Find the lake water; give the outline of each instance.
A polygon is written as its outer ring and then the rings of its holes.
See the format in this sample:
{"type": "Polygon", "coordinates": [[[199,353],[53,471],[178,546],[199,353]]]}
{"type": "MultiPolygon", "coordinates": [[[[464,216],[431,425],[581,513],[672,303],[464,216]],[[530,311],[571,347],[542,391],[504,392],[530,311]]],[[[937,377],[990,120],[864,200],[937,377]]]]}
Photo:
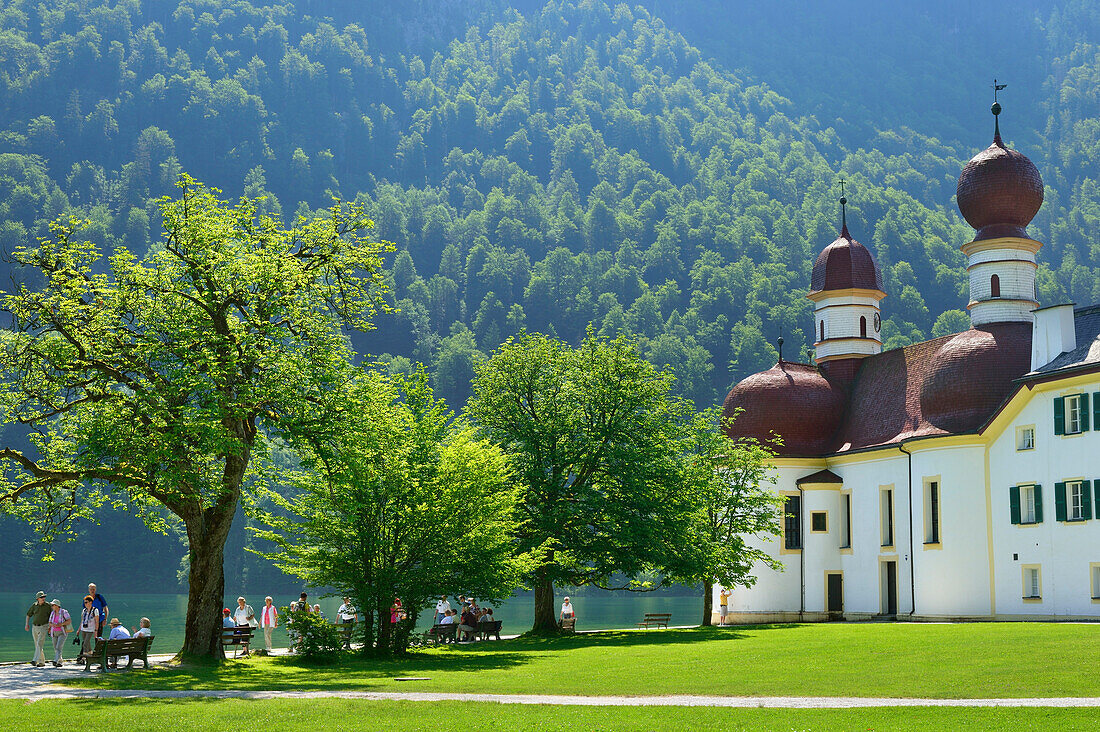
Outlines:
{"type": "MultiPolygon", "coordinates": [[[[702,597],[608,593],[589,597],[574,597],[572,601],[577,614],[577,628],[583,630],[631,627],[647,612],[672,613],[672,624],[693,625],[699,622],[702,612],[702,597]]],[[[182,645],[187,596],[183,594],[113,594],[105,592],[111,617],[118,617],[127,628],[137,626],[141,616],[149,617],[156,639],[153,650],[157,653],[175,653],[182,645]]],[[[0,662],[29,660],[33,652],[33,643],[28,632],[23,631],[26,610],[34,600],[34,593],[10,593],[0,593],[0,662]]],[[[533,619],[533,595],[524,593],[494,607],[494,617],[503,622],[503,634],[517,634],[529,630],[533,619]]],[[[78,621],[82,595],[58,594],[56,598],[78,621]]],[[[320,605],[327,618],[334,618],[341,601],[334,598],[310,599],[320,605]]],[[[243,593],[258,612],[266,593],[243,593]]],[[[285,648],[287,636],[281,627],[274,635],[275,646],[285,648]]],[[[65,654],[66,659],[76,658],[77,647],[71,645],[71,636],[65,654]]],[[[275,605],[285,606],[297,596],[275,597],[275,605]]],[[[226,599],[225,607],[236,608],[236,596],[226,599]]],[[[421,624],[427,627],[428,618],[423,618],[421,624]]],[[[51,594],[46,600],[56,599],[51,594]]]]}

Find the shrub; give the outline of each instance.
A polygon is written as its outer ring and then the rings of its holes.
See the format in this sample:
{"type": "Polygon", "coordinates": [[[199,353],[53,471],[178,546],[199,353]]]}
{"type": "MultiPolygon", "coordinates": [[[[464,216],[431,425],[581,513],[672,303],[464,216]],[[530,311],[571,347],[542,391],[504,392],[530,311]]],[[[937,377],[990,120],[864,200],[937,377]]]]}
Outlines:
{"type": "Polygon", "coordinates": [[[308,610],[284,610],[289,618],[288,629],[291,633],[293,648],[301,659],[309,661],[331,661],[344,654],[343,638],[337,626],[308,610]]]}

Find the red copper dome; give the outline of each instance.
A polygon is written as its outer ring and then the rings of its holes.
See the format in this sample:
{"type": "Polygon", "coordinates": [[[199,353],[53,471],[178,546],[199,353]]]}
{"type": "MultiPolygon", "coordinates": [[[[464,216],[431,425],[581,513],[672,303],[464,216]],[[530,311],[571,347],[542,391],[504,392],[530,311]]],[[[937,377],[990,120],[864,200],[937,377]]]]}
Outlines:
{"type": "Polygon", "coordinates": [[[1016,237],[1027,238],[1026,228],[1041,207],[1044,197],[1043,183],[1038,169],[1025,155],[1004,146],[998,133],[990,146],[972,158],[963,169],[957,183],[957,205],[964,218],[977,231],[976,240],[1004,237],[1016,237]]]}
{"type": "Polygon", "coordinates": [[[770,369],[750,376],[740,382],[729,392],[724,403],[723,417],[736,419],[724,430],[731,439],[749,437],[764,441],[772,439],[772,431],[782,437],[783,445],[775,448],[779,455],[824,455],[831,447],[832,439],[843,418],[845,398],[841,390],[828,382],[813,366],[782,361],[770,369]],[[738,409],[743,410],[734,417],[738,409]]]}
{"type": "Polygon", "coordinates": [[[840,236],[823,250],[816,259],[811,274],[811,293],[827,290],[836,290],[854,288],[876,290],[883,290],[881,273],[869,250],[851,237],[845,224],[840,236]]]}
{"type": "Polygon", "coordinates": [[[974,429],[992,414],[1006,395],[1011,393],[1013,381],[1029,371],[1032,327],[1030,323],[1001,323],[982,326],[959,333],[942,344],[933,355],[928,365],[928,374],[920,388],[920,407],[925,420],[936,427],[948,432],[966,432],[974,429]]]}

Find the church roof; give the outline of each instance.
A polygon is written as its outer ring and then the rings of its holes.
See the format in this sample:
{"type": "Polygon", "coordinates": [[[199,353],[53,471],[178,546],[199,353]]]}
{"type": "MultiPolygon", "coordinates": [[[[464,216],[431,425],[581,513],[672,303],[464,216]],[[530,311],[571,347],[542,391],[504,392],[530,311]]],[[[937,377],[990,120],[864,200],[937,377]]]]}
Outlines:
{"type": "MultiPolygon", "coordinates": [[[[744,410],[726,433],[731,437],[753,437],[766,442],[772,430],[784,437],[784,445],[776,450],[779,455],[809,457],[886,446],[915,438],[977,432],[996,412],[1030,368],[1032,325],[1023,321],[985,325],[864,358],[848,391],[833,387],[813,366],[783,362],[767,371],[747,377],[732,389],[725,403],[726,415],[738,408],[744,410]]],[[[1100,307],[1088,327],[1100,335],[1100,307]]],[[[1100,341],[1095,354],[1100,360],[1100,341]]]]}
{"type": "Polygon", "coordinates": [[[1040,367],[1029,375],[1045,375],[1064,369],[1079,368],[1100,363],[1100,304],[1074,309],[1075,340],[1077,345],[1075,349],[1061,354],[1047,364],[1040,367]]]}
{"type": "Polygon", "coordinates": [[[818,256],[813,266],[811,276],[811,293],[828,290],[857,289],[884,290],[881,273],[870,251],[860,243],[852,238],[845,224],[839,237],[824,249],[818,256]]]}
{"type": "Polygon", "coordinates": [[[836,440],[835,451],[839,452],[893,444],[911,438],[972,432],[981,427],[1014,389],[1013,382],[1029,371],[1032,327],[1029,323],[1001,323],[987,325],[864,358],[850,392],[843,424],[836,440]]]}

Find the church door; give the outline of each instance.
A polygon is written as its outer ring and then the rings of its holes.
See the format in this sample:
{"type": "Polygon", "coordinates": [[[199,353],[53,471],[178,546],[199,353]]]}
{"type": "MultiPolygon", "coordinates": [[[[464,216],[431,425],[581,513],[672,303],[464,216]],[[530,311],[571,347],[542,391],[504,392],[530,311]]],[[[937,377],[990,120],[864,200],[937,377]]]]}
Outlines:
{"type": "Polygon", "coordinates": [[[838,573],[831,573],[827,575],[827,611],[830,613],[843,613],[843,583],[842,574],[838,573]]]}

